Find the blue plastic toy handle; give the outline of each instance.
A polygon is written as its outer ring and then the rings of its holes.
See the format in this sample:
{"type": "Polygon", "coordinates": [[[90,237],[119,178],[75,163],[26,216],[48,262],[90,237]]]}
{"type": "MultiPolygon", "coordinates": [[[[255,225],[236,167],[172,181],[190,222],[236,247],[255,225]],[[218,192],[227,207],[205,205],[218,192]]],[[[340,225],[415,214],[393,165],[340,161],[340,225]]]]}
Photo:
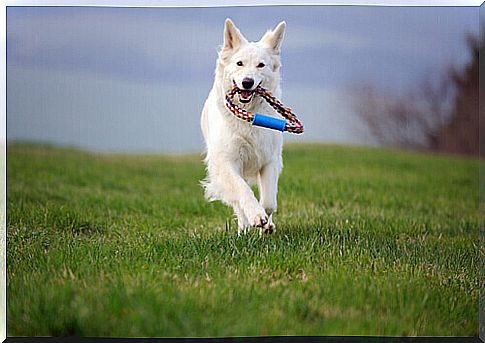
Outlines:
{"type": "Polygon", "coordinates": [[[286,124],[286,120],[282,119],[275,118],[255,113],[253,118],[252,125],[268,128],[277,130],[282,131],[284,131],[286,124]]]}

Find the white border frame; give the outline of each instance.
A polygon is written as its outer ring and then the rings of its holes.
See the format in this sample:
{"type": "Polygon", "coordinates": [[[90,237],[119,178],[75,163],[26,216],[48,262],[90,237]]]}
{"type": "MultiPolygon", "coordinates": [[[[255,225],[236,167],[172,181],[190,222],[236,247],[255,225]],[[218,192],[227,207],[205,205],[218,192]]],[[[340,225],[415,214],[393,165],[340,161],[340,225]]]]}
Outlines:
{"type": "Polygon", "coordinates": [[[484,2],[480,0],[386,0],[339,0],[333,1],[311,0],[298,1],[292,0],[142,0],[138,1],[128,0],[6,0],[6,6],[99,6],[122,7],[217,7],[240,6],[259,6],[282,5],[350,5],[385,6],[474,6],[479,6],[484,2]]]}
{"type": "Polygon", "coordinates": [[[0,101],[0,211],[0,343],[6,339],[7,329],[6,306],[6,232],[6,6],[82,6],[111,7],[215,7],[248,6],[295,5],[356,5],[379,6],[459,6],[480,7],[483,1],[479,0],[463,0],[459,1],[447,0],[410,0],[406,1],[392,0],[374,0],[370,1],[360,0],[349,0],[331,1],[307,0],[300,2],[289,0],[142,0],[138,1],[128,0],[7,0],[1,4],[0,23],[0,76],[4,80],[0,85],[0,93],[4,94],[0,101]]]}

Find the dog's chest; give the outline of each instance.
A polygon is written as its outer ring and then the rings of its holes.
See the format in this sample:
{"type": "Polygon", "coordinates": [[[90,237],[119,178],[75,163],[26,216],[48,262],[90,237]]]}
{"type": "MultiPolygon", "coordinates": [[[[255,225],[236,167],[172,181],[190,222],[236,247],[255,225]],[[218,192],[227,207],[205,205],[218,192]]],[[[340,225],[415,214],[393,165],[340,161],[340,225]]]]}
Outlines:
{"type": "Polygon", "coordinates": [[[234,137],[233,147],[236,151],[236,154],[242,166],[243,175],[250,177],[255,176],[263,166],[273,159],[277,153],[274,146],[274,142],[270,134],[266,134],[265,132],[261,132],[262,129],[256,129],[252,128],[251,132],[241,132],[234,137]]]}

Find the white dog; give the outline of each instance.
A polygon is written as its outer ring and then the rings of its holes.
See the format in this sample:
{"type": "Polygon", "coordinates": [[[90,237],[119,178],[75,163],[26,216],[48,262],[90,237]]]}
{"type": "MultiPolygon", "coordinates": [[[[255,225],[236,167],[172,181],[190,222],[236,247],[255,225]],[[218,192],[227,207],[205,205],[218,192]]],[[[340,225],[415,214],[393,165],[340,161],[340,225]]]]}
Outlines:
{"type": "Polygon", "coordinates": [[[202,183],[205,189],[206,198],[212,201],[219,200],[233,207],[238,223],[238,233],[248,230],[251,226],[260,227],[260,232],[272,233],[276,228],[272,221],[272,215],[277,207],[277,194],[278,178],[282,169],[282,152],[283,138],[281,132],[254,126],[234,116],[225,106],[225,95],[235,82],[241,92],[234,97],[235,104],[252,112],[278,117],[275,111],[261,98],[254,94],[254,90],[260,85],[274,94],[277,98],[281,98],[280,79],[280,49],[286,26],[285,22],[281,22],[273,31],[269,31],[257,42],[248,42],[229,18],[225,20],[224,43],[219,55],[215,72],[215,81],[203,109],[201,117],[201,126],[207,149],[206,161],[208,176],[202,183]],[[257,200],[250,187],[255,181],[259,185],[260,201],[257,200]]]}

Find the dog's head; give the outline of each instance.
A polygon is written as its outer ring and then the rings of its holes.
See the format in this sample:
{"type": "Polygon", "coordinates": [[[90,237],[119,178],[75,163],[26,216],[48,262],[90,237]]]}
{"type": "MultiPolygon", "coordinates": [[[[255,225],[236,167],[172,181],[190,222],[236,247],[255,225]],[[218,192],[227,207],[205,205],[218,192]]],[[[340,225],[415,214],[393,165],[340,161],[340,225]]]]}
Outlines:
{"type": "Polygon", "coordinates": [[[226,19],[224,30],[224,43],[219,55],[219,62],[218,71],[222,76],[222,81],[225,92],[235,84],[242,91],[234,98],[243,105],[249,105],[253,99],[254,91],[259,85],[273,92],[279,83],[279,73],[281,64],[280,59],[280,49],[284,36],[286,24],[284,21],[279,23],[275,29],[269,31],[257,42],[248,42],[247,40],[235,26],[230,19],[226,19]]]}

